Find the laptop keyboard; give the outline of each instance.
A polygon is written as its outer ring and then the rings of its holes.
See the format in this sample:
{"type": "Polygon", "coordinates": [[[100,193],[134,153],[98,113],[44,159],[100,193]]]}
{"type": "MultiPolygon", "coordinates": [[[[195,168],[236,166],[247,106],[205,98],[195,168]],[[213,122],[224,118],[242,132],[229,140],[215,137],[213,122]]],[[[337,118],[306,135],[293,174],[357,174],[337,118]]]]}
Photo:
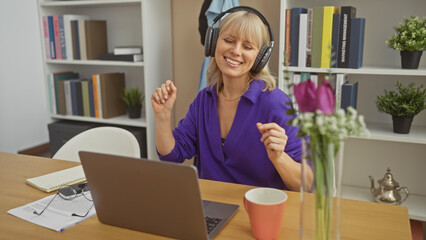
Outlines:
{"type": "Polygon", "coordinates": [[[209,217],[207,216],[205,217],[207,229],[208,234],[210,234],[210,233],[222,220],[221,218],[213,217],[209,217]]]}

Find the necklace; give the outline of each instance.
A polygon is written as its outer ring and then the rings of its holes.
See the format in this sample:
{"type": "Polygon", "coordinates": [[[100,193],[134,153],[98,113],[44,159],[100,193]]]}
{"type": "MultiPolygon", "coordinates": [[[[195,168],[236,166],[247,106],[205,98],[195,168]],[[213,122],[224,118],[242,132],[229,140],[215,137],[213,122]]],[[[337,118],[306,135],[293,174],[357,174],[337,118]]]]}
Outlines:
{"type": "Polygon", "coordinates": [[[220,91],[221,95],[225,101],[234,101],[240,98],[241,98],[242,95],[239,96],[234,98],[228,98],[224,96],[223,91],[224,90],[220,91]]]}

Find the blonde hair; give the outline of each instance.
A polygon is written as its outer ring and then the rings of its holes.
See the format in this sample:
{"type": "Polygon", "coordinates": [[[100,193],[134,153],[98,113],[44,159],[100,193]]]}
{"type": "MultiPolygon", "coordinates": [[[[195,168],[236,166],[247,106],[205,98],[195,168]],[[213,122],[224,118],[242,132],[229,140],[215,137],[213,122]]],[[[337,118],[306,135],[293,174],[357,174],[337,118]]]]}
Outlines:
{"type": "MultiPolygon", "coordinates": [[[[219,37],[224,32],[229,30],[241,39],[245,39],[256,44],[259,50],[265,44],[269,45],[269,41],[270,43],[268,28],[256,14],[245,11],[238,11],[230,14],[222,20],[219,26],[219,37]]],[[[215,91],[219,92],[223,87],[223,80],[221,72],[216,63],[215,57],[211,57],[211,60],[207,70],[208,87],[213,87],[216,83],[217,87],[215,91]]],[[[268,64],[257,74],[249,72],[250,82],[254,79],[258,79],[263,81],[266,83],[263,91],[272,90],[276,87],[276,78],[270,73],[268,65],[268,64]]]]}

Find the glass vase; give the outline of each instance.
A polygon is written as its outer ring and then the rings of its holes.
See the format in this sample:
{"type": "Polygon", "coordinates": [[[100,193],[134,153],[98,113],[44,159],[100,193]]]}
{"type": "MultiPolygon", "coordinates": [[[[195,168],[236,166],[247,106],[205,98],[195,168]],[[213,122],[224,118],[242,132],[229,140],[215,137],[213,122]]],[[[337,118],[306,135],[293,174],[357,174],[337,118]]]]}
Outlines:
{"type": "Polygon", "coordinates": [[[340,239],[340,202],[342,190],[343,145],[343,142],[312,141],[303,139],[303,149],[302,166],[302,182],[300,198],[301,205],[300,212],[300,239],[330,240],[340,239]],[[313,181],[312,186],[309,186],[309,181],[307,173],[309,169],[312,169],[313,175],[313,181]]]}

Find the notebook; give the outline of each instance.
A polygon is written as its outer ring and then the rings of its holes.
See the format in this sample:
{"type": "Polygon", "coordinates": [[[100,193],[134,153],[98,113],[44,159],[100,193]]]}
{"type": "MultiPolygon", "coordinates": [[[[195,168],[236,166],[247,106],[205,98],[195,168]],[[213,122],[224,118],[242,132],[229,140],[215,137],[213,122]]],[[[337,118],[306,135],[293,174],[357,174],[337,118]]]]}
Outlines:
{"type": "Polygon", "coordinates": [[[80,151],[79,155],[84,170],[94,203],[99,221],[106,224],[178,239],[194,239],[201,240],[212,239],[226,224],[240,207],[236,205],[209,201],[202,201],[198,183],[197,171],[194,166],[136,158],[80,151]],[[216,227],[208,233],[208,228],[217,222],[216,227]],[[207,226],[206,219],[210,219],[207,226]]]}
{"type": "Polygon", "coordinates": [[[86,181],[86,177],[85,177],[83,169],[81,165],[74,167],[63,170],[58,171],[40,176],[39,177],[29,178],[26,181],[26,183],[43,191],[47,192],[51,192],[56,190],[60,187],[64,185],[72,185],[81,183],[86,181]]]}

